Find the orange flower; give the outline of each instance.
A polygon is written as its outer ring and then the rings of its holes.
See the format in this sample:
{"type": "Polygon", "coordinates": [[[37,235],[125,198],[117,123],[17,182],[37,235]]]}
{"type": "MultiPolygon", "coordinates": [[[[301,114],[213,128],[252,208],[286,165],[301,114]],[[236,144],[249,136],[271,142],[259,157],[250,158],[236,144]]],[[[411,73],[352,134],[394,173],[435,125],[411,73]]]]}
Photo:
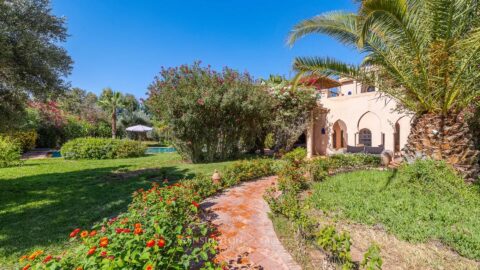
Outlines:
{"type": "Polygon", "coordinates": [[[140,227],[136,228],[135,227],[134,234],[139,235],[137,234],[142,234],[143,232],[142,228],[138,228],[140,227]]]}
{"type": "Polygon", "coordinates": [[[43,261],[43,263],[46,263],[50,261],[53,257],[50,255],[48,255],[43,261]]]}
{"type": "Polygon", "coordinates": [[[80,266],[75,269],[77,270],[83,270],[83,267],[80,266]]]}
{"type": "Polygon", "coordinates": [[[91,247],[87,253],[88,257],[89,256],[94,254],[96,250],[96,246],[92,246],[94,247],[91,247]]]}
{"type": "Polygon", "coordinates": [[[159,239],[157,243],[158,247],[163,248],[165,245],[165,241],[162,237],[161,239],[159,239]]]}
{"type": "Polygon", "coordinates": [[[94,237],[97,233],[97,231],[96,230],[92,230],[89,235],[91,236],[89,237],[94,237]]]}
{"type": "Polygon", "coordinates": [[[141,228],[142,224],[141,226],[141,223],[137,223],[133,226],[136,228],[141,228]]]}
{"type": "Polygon", "coordinates": [[[43,252],[44,251],[38,250],[36,251],[35,251],[27,258],[30,260],[35,260],[37,256],[41,255],[43,252]]]}
{"type": "Polygon", "coordinates": [[[147,265],[145,269],[146,270],[154,270],[154,267],[151,265],[147,265]]]}
{"type": "Polygon", "coordinates": [[[193,201],[192,200],[192,204],[197,208],[199,207],[199,204],[197,202],[193,201]]]}
{"type": "Polygon", "coordinates": [[[74,230],[70,233],[70,237],[72,238],[76,236],[80,231],[80,229],[78,228],[74,230]]]}
{"type": "Polygon", "coordinates": [[[152,239],[148,241],[147,240],[146,245],[148,247],[153,247],[155,244],[155,240],[152,239]]]}
{"type": "Polygon", "coordinates": [[[107,237],[102,237],[100,240],[100,244],[98,244],[102,247],[106,247],[108,245],[109,241],[107,237]]]}
{"type": "Polygon", "coordinates": [[[177,235],[177,239],[182,239],[184,237],[181,235],[177,235]]]}
{"type": "Polygon", "coordinates": [[[87,230],[85,230],[81,232],[80,236],[83,238],[87,237],[89,234],[87,230]]]}
{"type": "Polygon", "coordinates": [[[32,265],[28,264],[22,268],[22,270],[26,270],[30,268],[31,266],[32,265]]]}
{"type": "Polygon", "coordinates": [[[26,259],[27,259],[28,256],[26,255],[24,255],[20,257],[19,261],[21,262],[26,259]]]}

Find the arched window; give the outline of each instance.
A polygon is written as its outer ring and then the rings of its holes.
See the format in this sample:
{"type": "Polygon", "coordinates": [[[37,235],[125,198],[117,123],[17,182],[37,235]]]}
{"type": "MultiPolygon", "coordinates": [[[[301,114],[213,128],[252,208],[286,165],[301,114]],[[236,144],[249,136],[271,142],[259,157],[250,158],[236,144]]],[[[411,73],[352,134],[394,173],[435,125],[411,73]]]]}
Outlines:
{"type": "Polygon", "coordinates": [[[365,146],[372,146],[372,135],[370,130],[365,128],[359,131],[359,144],[361,144],[365,146]]]}

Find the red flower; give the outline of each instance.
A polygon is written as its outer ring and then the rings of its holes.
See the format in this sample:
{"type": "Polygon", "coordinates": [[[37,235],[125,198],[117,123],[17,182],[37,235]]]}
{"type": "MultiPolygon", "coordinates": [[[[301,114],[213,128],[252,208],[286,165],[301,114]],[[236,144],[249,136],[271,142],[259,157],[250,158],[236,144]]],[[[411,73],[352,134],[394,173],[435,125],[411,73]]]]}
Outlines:
{"type": "Polygon", "coordinates": [[[123,233],[129,233],[132,231],[130,229],[126,228],[127,229],[123,229],[123,233]]]}
{"type": "Polygon", "coordinates": [[[199,207],[199,204],[197,202],[193,201],[192,200],[192,204],[197,208],[199,207]]]}
{"type": "Polygon", "coordinates": [[[107,252],[106,251],[102,251],[100,255],[100,256],[105,257],[107,256],[107,252]]]}
{"type": "Polygon", "coordinates": [[[117,234],[119,234],[123,232],[125,230],[121,228],[116,228],[115,230],[117,234]]]}
{"type": "Polygon", "coordinates": [[[106,247],[108,245],[109,241],[107,237],[102,237],[100,240],[100,244],[98,244],[102,247],[106,247]]]}
{"type": "Polygon", "coordinates": [[[70,233],[70,237],[72,238],[76,236],[80,231],[80,229],[78,228],[74,230],[70,233]]]}
{"type": "Polygon", "coordinates": [[[162,238],[158,240],[157,245],[158,247],[163,248],[165,245],[165,240],[162,238]]]}
{"type": "Polygon", "coordinates": [[[22,268],[22,270],[26,270],[30,268],[30,266],[32,265],[28,264],[26,266],[22,268]]]}
{"type": "Polygon", "coordinates": [[[97,231],[96,230],[92,230],[90,233],[90,237],[94,237],[97,233],[97,231]]]}
{"type": "Polygon", "coordinates": [[[53,257],[50,255],[48,255],[43,261],[43,263],[46,263],[50,261],[53,257]]]}
{"type": "Polygon", "coordinates": [[[152,239],[146,242],[146,246],[149,247],[149,248],[154,246],[155,244],[155,240],[152,239]]]}
{"type": "Polygon", "coordinates": [[[147,270],[154,270],[153,266],[151,265],[146,265],[148,266],[144,269],[147,270]]]}
{"type": "Polygon", "coordinates": [[[94,247],[91,247],[87,253],[88,257],[89,256],[94,254],[96,250],[96,246],[92,246],[94,247]]]}

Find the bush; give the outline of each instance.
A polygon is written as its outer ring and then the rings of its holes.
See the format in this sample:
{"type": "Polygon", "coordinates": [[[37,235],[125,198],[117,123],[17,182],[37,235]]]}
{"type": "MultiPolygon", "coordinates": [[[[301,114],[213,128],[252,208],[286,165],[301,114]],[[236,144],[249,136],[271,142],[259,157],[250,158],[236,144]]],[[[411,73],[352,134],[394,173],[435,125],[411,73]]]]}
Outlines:
{"type": "Polygon", "coordinates": [[[19,144],[15,141],[8,137],[4,137],[0,136],[0,168],[20,165],[21,163],[20,159],[21,157],[21,148],[19,144]]]}
{"type": "Polygon", "coordinates": [[[332,155],[325,158],[320,158],[309,161],[308,166],[307,164],[306,168],[309,172],[310,180],[315,181],[321,181],[325,180],[328,175],[334,173],[345,170],[356,170],[377,167],[381,166],[381,160],[379,156],[368,154],[335,154],[337,155],[332,155]]]}
{"type": "Polygon", "coordinates": [[[226,68],[221,72],[216,72],[208,68],[201,67],[199,63],[194,63],[193,65],[176,68],[162,69],[161,73],[150,86],[147,104],[152,113],[159,119],[163,119],[167,125],[175,148],[182,157],[195,163],[229,159],[237,157],[243,151],[251,151],[263,134],[263,127],[269,121],[272,110],[271,96],[260,86],[255,84],[249,74],[239,72],[226,68]]]}
{"type": "Polygon", "coordinates": [[[330,253],[333,257],[335,259],[342,264],[342,269],[353,269],[354,267],[352,260],[350,251],[352,243],[349,234],[345,232],[341,233],[337,233],[335,227],[331,226],[327,226],[322,228],[317,235],[317,244],[325,251],[330,253]]]}
{"type": "Polygon", "coordinates": [[[361,263],[361,267],[366,270],[380,270],[382,269],[383,261],[380,254],[380,247],[376,244],[372,244],[364,255],[364,257],[361,263]]]}
{"type": "Polygon", "coordinates": [[[109,159],[133,157],[145,156],[146,146],[140,142],[129,140],[112,139],[102,138],[78,138],[65,143],[61,149],[62,156],[66,159],[109,159]]]}
{"type": "Polygon", "coordinates": [[[274,160],[270,159],[255,159],[253,160],[246,160],[237,162],[227,169],[222,179],[222,184],[225,186],[231,186],[239,183],[242,181],[253,179],[265,176],[272,175],[275,173],[274,168],[274,160]]]}
{"type": "Polygon", "coordinates": [[[5,136],[9,137],[20,145],[21,149],[22,152],[26,152],[35,148],[38,135],[36,131],[35,130],[31,130],[29,131],[19,131],[11,132],[7,134],[5,134],[5,136]]]}

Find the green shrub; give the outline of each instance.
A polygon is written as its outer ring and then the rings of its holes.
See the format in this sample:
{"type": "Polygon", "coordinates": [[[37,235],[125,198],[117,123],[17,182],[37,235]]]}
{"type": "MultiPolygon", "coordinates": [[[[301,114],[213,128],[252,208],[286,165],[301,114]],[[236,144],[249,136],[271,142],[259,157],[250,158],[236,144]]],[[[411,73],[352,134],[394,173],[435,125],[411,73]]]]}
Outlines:
{"type": "Polygon", "coordinates": [[[146,150],[146,146],[140,142],[129,140],[125,140],[101,138],[79,138],[70,141],[64,144],[61,149],[62,156],[66,159],[107,159],[122,158],[143,156],[146,150]]]}
{"type": "Polygon", "coordinates": [[[304,162],[305,159],[307,155],[307,152],[305,148],[304,148],[298,147],[300,148],[295,148],[295,149],[285,154],[282,158],[282,159],[287,161],[288,162],[294,163],[298,165],[304,162]]]}
{"type": "Polygon", "coordinates": [[[239,183],[242,181],[253,179],[274,174],[274,163],[275,163],[273,159],[255,159],[253,160],[248,160],[240,161],[235,163],[230,167],[226,170],[222,178],[222,184],[225,186],[231,186],[239,183]]]}
{"type": "Polygon", "coordinates": [[[364,257],[361,263],[361,265],[362,269],[369,270],[381,270],[383,262],[381,258],[380,251],[380,247],[376,244],[372,244],[364,255],[364,257]]]}
{"type": "Polygon", "coordinates": [[[14,140],[20,145],[22,152],[26,152],[35,148],[36,144],[36,139],[37,141],[38,136],[37,132],[34,130],[32,130],[28,131],[19,131],[11,132],[7,134],[4,135],[14,140]]]}
{"type": "Polygon", "coordinates": [[[0,136],[0,168],[20,165],[21,163],[20,159],[21,157],[21,148],[19,144],[15,141],[8,137],[4,137],[0,136]]]}
{"type": "Polygon", "coordinates": [[[321,181],[325,180],[328,175],[335,172],[345,170],[355,170],[368,168],[375,167],[379,167],[381,164],[381,160],[379,156],[368,154],[335,154],[337,155],[332,155],[325,158],[321,158],[310,160],[306,166],[305,166],[311,181],[321,181]]]}
{"type": "Polygon", "coordinates": [[[317,244],[324,250],[332,255],[334,259],[338,260],[342,265],[342,269],[353,269],[354,265],[352,261],[350,250],[352,245],[350,237],[348,233],[344,232],[340,234],[336,232],[335,227],[331,226],[327,226],[322,228],[317,235],[317,244]]]}
{"type": "Polygon", "coordinates": [[[153,114],[166,123],[174,145],[179,154],[195,163],[229,159],[238,157],[243,150],[251,150],[257,140],[263,133],[263,127],[268,123],[272,109],[271,97],[263,87],[255,83],[251,76],[247,73],[242,73],[226,68],[220,72],[216,72],[207,67],[202,67],[198,62],[191,65],[185,65],[175,68],[162,69],[159,75],[149,87],[149,96],[147,104],[153,114]]]}
{"type": "Polygon", "coordinates": [[[275,145],[275,138],[273,133],[268,133],[265,138],[264,142],[264,146],[269,149],[272,149],[275,145]]]}

